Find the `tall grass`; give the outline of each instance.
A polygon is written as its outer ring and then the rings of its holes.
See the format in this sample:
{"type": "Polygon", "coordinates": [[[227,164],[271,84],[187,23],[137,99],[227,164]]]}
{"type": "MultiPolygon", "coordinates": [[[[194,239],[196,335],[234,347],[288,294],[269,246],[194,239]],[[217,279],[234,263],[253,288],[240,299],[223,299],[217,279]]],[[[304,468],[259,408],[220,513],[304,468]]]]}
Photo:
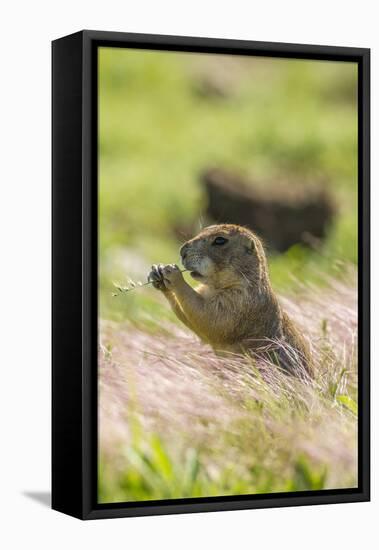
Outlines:
{"type": "Polygon", "coordinates": [[[331,280],[321,293],[316,287],[299,288],[297,299],[282,298],[286,310],[302,327],[311,340],[315,365],[315,379],[290,377],[271,364],[247,357],[232,355],[220,358],[179,325],[152,318],[150,328],[138,328],[131,322],[120,323],[105,321],[101,324],[101,346],[99,352],[100,442],[99,499],[103,502],[293,491],[353,487],[357,485],[357,430],[356,293],[352,279],[348,284],[331,280]]]}

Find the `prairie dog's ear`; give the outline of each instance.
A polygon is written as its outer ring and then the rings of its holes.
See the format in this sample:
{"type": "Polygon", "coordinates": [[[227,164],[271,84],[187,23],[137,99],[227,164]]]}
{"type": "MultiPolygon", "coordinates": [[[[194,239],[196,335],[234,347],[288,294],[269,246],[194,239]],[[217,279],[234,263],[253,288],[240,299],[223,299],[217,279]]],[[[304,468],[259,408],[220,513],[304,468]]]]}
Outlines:
{"type": "Polygon", "coordinates": [[[264,246],[262,242],[259,237],[255,236],[254,235],[251,239],[250,244],[250,251],[251,253],[256,255],[262,263],[266,263],[266,258],[265,253],[264,246]]]}
{"type": "Polygon", "coordinates": [[[245,244],[246,252],[250,254],[253,254],[256,250],[256,246],[255,239],[252,237],[248,236],[246,240],[245,239],[245,244]]]}

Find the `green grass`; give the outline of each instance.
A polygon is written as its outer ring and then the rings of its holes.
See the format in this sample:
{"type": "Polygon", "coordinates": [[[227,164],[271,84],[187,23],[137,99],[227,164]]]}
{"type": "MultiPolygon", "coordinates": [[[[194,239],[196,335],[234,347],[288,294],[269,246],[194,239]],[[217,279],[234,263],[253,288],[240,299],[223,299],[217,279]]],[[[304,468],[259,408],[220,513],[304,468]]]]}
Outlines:
{"type": "Polygon", "coordinates": [[[218,496],[258,494],[326,489],[327,467],[314,465],[306,455],[299,453],[290,463],[285,472],[280,472],[257,463],[242,470],[233,464],[217,470],[215,474],[210,473],[203,463],[196,448],[188,448],[183,458],[174,461],[157,435],[152,435],[143,447],[131,446],[126,450],[124,468],[122,472],[115,470],[114,462],[103,459],[99,479],[99,488],[100,502],[117,502],[191,498],[209,496],[218,496]]]}

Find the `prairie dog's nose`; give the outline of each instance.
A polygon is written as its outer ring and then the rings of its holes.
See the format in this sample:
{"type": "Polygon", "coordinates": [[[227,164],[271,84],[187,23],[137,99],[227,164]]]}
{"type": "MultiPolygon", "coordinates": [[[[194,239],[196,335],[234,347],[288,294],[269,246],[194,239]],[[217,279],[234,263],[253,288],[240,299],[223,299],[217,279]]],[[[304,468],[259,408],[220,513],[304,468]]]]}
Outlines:
{"type": "Polygon", "coordinates": [[[180,249],[180,254],[183,260],[186,258],[188,250],[188,245],[186,242],[180,249]]]}

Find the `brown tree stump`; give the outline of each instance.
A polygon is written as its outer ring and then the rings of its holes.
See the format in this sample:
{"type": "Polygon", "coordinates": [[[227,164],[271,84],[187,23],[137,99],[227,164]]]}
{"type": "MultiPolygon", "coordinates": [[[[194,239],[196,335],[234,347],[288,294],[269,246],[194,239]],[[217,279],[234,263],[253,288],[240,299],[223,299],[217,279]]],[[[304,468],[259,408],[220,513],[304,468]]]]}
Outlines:
{"type": "Polygon", "coordinates": [[[301,243],[311,246],[316,246],[325,239],[336,213],[334,201],[324,187],[319,184],[303,185],[268,186],[267,191],[262,189],[238,174],[218,168],[206,170],[200,177],[206,194],[207,204],[205,215],[208,222],[215,223],[232,223],[246,226],[258,234],[270,249],[283,252],[295,244],[301,243]]]}

